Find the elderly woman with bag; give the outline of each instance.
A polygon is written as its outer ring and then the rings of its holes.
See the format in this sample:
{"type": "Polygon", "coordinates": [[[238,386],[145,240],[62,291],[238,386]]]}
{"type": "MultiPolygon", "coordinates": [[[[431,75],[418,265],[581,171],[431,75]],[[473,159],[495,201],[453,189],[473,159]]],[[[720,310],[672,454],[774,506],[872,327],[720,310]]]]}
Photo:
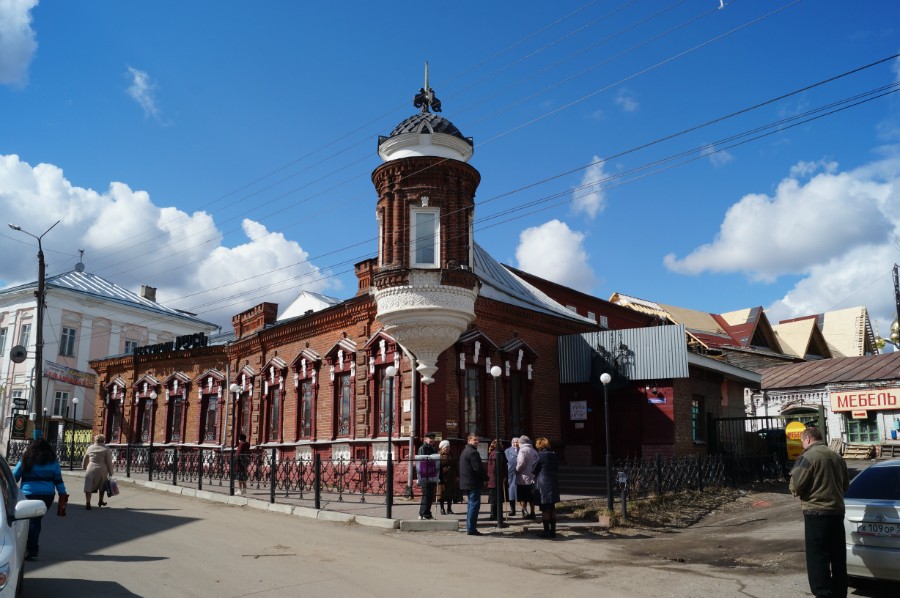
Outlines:
{"type": "Polygon", "coordinates": [[[113,464],[110,450],[105,445],[105,436],[99,433],[94,439],[94,444],[89,446],[84,456],[82,465],[86,472],[84,480],[84,489],[86,500],[86,511],[91,509],[92,494],[99,491],[98,507],[104,507],[107,503],[103,501],[109,477],[113,470],[113,464]]]}
{"type": "Polygon", "coordinates": [[[452,505],[457,499],[459,495],[459,468],[457,459],[451,453],[449,440],[442,440],[439,445],[440,463],[440,472],[439,482],[437,488],[437,500],[440,506],[440,512],[442,515],[449,514],[455,514],[452,510],[452,505]]]}

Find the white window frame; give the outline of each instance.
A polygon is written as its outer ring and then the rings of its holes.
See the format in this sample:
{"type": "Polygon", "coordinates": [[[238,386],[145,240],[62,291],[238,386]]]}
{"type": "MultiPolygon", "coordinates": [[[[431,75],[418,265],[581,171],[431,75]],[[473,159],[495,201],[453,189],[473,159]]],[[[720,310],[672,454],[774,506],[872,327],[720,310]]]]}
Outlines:
{"type": "Polygon", "coordinates": [[[30,341],[31,323],[29,322],[21,325],[19,332],[19,344],[27,348],[30,341]]]}
{"type": "Polygon", "coordinates": [[[134,340],[126,339],[124,343],[125,354],[133,354],[138,345],[138,341],[134,340]]]}
{"type": "Polygon", "coordinates": [[[66,415],[65,411],[69,401],[69,391],[56,391],[55,395],[52,415],[62,417],[66,415]]]}
{"type": "Polygon", "coordinates": [[[410,262],[412,267],[419,268],[440,268],[440,261],[441,257],[440,246],[440,208],[410,207],[410,262]],[[421,214],[432,214],[434,218],[433,244],[434,258],[433,262],[420,262],[417,260],[418,248],[418,233],[417,216],[421,214]]]}
{"type": "Polygon", "coordinates": [[[4,327],[5,328],[0,328],[0,356],[5,355],[5,348],[7,333],[8,328],[4,327]]]}
{"type": "Polygon", "coordinates": [[[68,327],[63,327],[61,332],[59,352],[59,356],[73,357],[75,354],[75,343],[78,333],[77,329],[68,327]]]}

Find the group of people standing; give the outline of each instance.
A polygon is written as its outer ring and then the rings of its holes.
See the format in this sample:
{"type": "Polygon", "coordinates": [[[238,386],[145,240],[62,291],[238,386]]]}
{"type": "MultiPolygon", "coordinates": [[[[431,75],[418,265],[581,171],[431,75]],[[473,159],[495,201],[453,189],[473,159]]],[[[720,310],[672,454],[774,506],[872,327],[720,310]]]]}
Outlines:
{"type": "Polygon", "coordinates": [[[417,454],[418,468],[418,483],[423,490],[418,519],[433,519],[431,508],[437,494],[441,514],[453,514],[452,506],[461,491],[467,495],[466,532],[470,535],[482,535],[476,525],[480,509],[482,488],[486,485],[489,492],[490,520],[496,521],[508,500],[510,507],[510,517],[516,516],[516,502],[524,519],[536,519],[535,504],[540,505],[544,530],[542,536],[550,538],[555,537],[556,529],[555,504],[560,501],[558,478],[558,459],[547,438],[538,438],[534,445],[528,436],[513,438],[509,447],[504,449],[502,442],[495,438],[489,445],[486,465],[478,452],[479,438],[476,434],[469,434],[458,462],[451,456],[449,440],[442,440],[436,452],[433,444],[437,434],[428,432],[417,454]],[[498,460],[501,476],[498,480],[498,460]]]}

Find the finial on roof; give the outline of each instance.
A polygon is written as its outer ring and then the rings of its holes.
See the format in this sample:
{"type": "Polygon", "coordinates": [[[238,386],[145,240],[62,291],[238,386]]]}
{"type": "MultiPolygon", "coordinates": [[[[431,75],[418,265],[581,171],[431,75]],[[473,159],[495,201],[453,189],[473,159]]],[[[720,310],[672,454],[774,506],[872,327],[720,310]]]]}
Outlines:
{"type": "Polygon", "coordinates": [[[428,63],[426,60],[425,65],[425,78],[424,87],[420,89],[419,93],[414,96],[414,106],[421,109],[423,114],[432,111],[436,112],[441,112],[441,101],[435,96],[434,91],[429,85],[428,76],[428,63]]]}
{"type": "Polygon", "coordinates": [[[85,266],[83,262],[83,255],[85,250],[81,249],[78,249],[80,255],[79,260],[74,269],[78,272],[82,272],[85,270],[85,266]]]}

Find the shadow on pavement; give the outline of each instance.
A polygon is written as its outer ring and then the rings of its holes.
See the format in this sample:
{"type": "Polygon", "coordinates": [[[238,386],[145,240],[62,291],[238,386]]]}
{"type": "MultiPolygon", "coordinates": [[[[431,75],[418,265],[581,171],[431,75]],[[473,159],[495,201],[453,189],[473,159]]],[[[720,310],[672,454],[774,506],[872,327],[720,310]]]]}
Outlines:
{"type": "Polygon", "coordinates": [[[43,579],[27,580],[24,587],[24,596],[65,596],[69,598],[99,598],[112,597],[121,598],[134,597],[143,598],[131,592],[116,582],[75,579],[55,579],[45,578],[43,579]]]}

